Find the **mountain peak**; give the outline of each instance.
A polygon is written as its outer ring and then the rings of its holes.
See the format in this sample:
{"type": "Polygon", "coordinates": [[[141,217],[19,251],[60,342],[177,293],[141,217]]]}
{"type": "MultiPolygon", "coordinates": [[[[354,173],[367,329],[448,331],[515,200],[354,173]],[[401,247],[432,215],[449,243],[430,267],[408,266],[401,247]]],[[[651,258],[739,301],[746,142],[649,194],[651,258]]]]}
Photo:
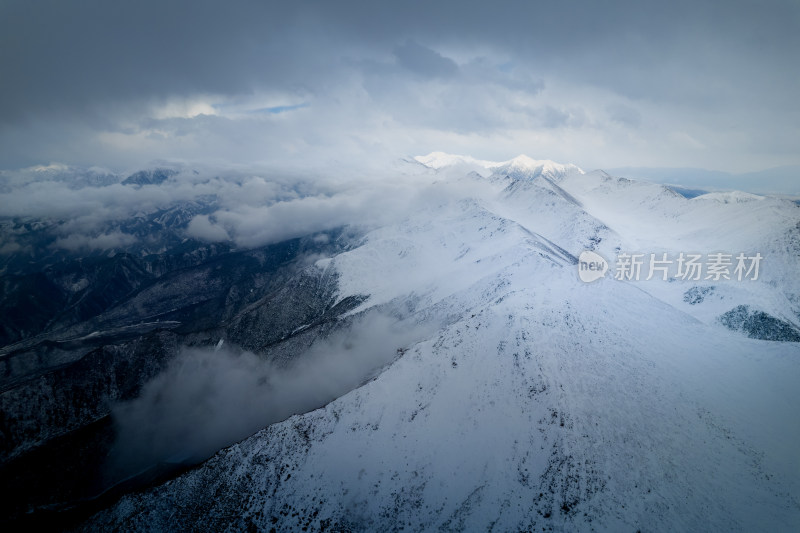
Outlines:
{"type": "Polygon", "coordinates": [[[505,164],[523,167],[533,167],[539,165],[541,162],[534,159],[524,154],[521,154],[506,162],[505,164]]]}
{"type": "Polygon", "coordinates": [[[437,169],[451,166],[462,165],[467,165],[488,168],[499,163],[489,161],[476,159],[470,156],[451,154],[439,151],[436,151],[424,156],[414,156],[415,160],[430,168],[437,169]]]}
{"type": "Polygon", "coordinates": [[[131,175],[122,182],[122,185],[131,185],[135,186],[152,185],[159,185],[174,175],[178,174],[178,171],[172,169],[162,168],[157,168],[153,170],[145,170],[137,172],[131,175]]]}
{"type": "Polygon", "coordinates": [[[464,165],[481,168],[518,178],[527,177],[535,177],[539,175],[544,175],[551,178],[563,176],[569,172],[576,171],[582,174],[583,170],[572,164],[563,164],[550,160],[537,160],[523,154],[506,161],[498,162],[476,159],[470,156],[451,154],[439,151],[423,156],[415,156],[415,160],[430,168],[437,169],[459,165],[464,165]]]}
{"type": "Polygon", "coordinates": [[[551,160],[536,160],[526,155],[520,155],[510,160],[496,165],[490,168],[497,174],[505,174],[512,178],[534,178],[541,175],[550,178],[561,178],[571,172],[584,173],[584,171],[575,165],[558,163],[551,160]]]}

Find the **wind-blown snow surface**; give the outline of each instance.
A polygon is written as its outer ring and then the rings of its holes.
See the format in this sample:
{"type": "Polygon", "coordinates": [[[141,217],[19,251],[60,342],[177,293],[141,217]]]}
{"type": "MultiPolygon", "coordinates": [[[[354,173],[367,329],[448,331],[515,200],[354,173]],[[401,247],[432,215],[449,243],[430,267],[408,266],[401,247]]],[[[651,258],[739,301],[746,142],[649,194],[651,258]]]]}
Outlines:
{"type": "Polygon", "coordinates": [[[444,324],[433,336],[414,345],[397,347],[401,355],[375,379],[324,407],[271,426],[220,453],[195,470],[143,494],[128,496],[84,525],[88,528],[241,530],[252,526],[279,530],[601,530],[796,531],[800,524],[800,386],[800,343],[755,340],[723,327],[716,317],[737,305],[751,305],[797,328],[800,303],[797,283],[800,209],[792,203],[768,198],[727,201],[717,196],[687,200],[663,187],[565,168],[561,172],[464,177],[492,184],[492,194],[450,202],[409,215],[408,221],[372,231],[361,246],[316,265],[338,271],[340,296],[370,295],[355,312],[379,307],[411,320],[444,324]],[[617,250],[648,252],[760,252],[765,258],[758,282],[618,281],[609,276],[590,285],[579,282],[575,257],[586,248],[612,259],[617,250]],[[705,297],[686,299],[693,288],[705,297]]]}

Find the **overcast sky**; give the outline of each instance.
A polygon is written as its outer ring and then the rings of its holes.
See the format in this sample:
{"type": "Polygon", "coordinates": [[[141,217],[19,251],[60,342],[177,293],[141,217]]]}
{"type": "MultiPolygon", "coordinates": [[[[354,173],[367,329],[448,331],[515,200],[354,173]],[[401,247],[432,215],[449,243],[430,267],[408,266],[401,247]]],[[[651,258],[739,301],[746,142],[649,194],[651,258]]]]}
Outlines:
{"type": "Polygon", "coordinates": [[[800,62],[800,1],[633,1],[423,2],[330,2],[208,1],[0,0],[0,169],[54,162],[128,170],[159,160],[240,164],[327,164],[364,159],[377,160],[440,150],[500,161],[521,154],[577,164],[587,169],[632,166],[694,167],[739,172],[800,163],[800,62]]]}

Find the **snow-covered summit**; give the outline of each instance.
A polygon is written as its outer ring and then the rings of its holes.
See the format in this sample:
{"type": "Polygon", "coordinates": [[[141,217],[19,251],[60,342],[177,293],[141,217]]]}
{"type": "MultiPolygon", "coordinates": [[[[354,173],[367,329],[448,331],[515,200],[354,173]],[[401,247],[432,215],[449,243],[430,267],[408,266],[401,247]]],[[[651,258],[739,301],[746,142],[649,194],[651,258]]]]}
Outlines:
{"type": "Polygon", "coordinates": [[[574,164],[564,164],[549,160],[537,160],[523,154],[506,161],[499,162],[476,159],[470,156],[451,154],[440,152],[433,152],[424,156],[415,156],[415,160],[430,168],[438,170],[446,167],[467,166],[477,169],[485,169],[499,175],[506,175],[513,178],[533,178],[540,175],[550,178],[561,178],[572,172],[581,174],[585,172],[574,164]]]}
{"type": "Polygon", "coordinates": [[[739,203],[764,200],[766,197],[741,191],[729,191],[727,192],[714,192],[701,195],[696,197],[695,200],[700,201],[714,201],[726,204],[733,203],[739,203]]]}
{"type": "Polygon", "coordinates": [[[415,160],[430,168],[437,169],[451,166],[462,165],[467,165],[488,168],[498,165],[500,163],[484,160],[479,160],[469,156],[450,154],[444,152],[436,151],[424,156],[414,156],[415,160]]]}
{"type": "Polygon", "coordinates": [[[505,174],[513,178],[530,177],[535,177],[540,175],[551,178],[561,178],[572,172],[582,174],[585,172],[574,164],[563,164],[555,162],[551,160],[536,160],[525,155],[520,155],[512,159],[492,167],[491,168],[494,172],[500,174],[505,174]]]}

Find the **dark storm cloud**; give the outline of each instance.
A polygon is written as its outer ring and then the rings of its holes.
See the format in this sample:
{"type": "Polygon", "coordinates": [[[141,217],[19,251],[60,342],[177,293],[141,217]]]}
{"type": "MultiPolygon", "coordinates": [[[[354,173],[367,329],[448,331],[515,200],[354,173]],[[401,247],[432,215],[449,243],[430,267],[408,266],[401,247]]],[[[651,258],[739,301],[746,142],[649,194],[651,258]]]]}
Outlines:
{"type": "MultiPolygon", "coordinates": [[[[258,2],[238,3],[238,8],[223,9],[220,4],[206,1],[192,2],[151,1],[118,3],[92,0],[78,2],[44,1],[39,2],[11,1],[3,7],[0,56],[8,82],[0,90],[0,115],[6,120],[39,111],[80,112],[103,105],[193,91],[230,92],[246,91],[271,68],[287,68],[289,61],[281,58],[279,46],[270,47],[270,41],[281,23],[269,14],[268,4],[258,2]],[[257,29],[263,36],[258,40],[257,29]]],[[[276,76],[272,83],[280,83],[281,78],[276,76]]]]}
{"type": "MultiPolygon", "coordinates": [[[[671,84],[658,91],[658,70],[681,65],[708,68],[710,74],[729,74],[748,63],[755,56],[762,60],[761,68],[775,66],[774,73],[784,79],[798,81],[790,60],[796,50],[798,15],[795,2],[748,3],[644,2],[501,2],[491,5],[481,2],[404,3],[394,6],[369,1],[291,3],[238,1],[224,5],[208,1],[181,2],[148,0],[122,3],[87,0],[76,2],[57,0],[32,2],[11,0],[3,6],[1,55],[6,80],[0,92],[3,118],[49,105],[83,103],[186,92],[241,93],[261,86],[323,85],[313,74],[328,74],[327,59],[373,47],[394,52],[402,66],[427,75],[453,74],[457,64],[425,44],[496,45],[521,60],[550,68],[567,59],[576,63],[559,65],[560,70],[570,71],[595,65],[590,75],[609,73],[598,81],[613,83],[612,77],[629,72],[625,91],[642,96],[674,92],[671,84]]],[[[740,82],[746,82],[752,72],[738,71],[740,82]]],[[[676,80],[684,89],[690,80],[676,80]]]]}
{"type": "Polygon", "coordinates": [[[297,3],[243,0],[223,4],[204,0],[188,2],[144,0],[139,2],[6,0],[0,7],[0,167],[18,166],[51,161],[132,165],[157,157],[196,158],[237,161],[316,154],[429,151],[435,148],[521,152],[536,138],[535,155],[601,162],[631,153],[629,128],[649,132],[634,146],[641,163],[677,158],[721,166],[732,151],[738,160],[780,164],[795,162],[800,115],[794,99],[800,88],[795,55],[800,46],[800,6],[795,1],[663,2],[635,1],[489,2],[464,1],[383,3],[362,1],[297,3]],[[754,126],[758,122],[771,124],[768,132],[754,126]],[[237,129],[242,141],[228,140],[237,129]],[[245,115],[268,115],[255,121],[245,115]],[[569,129],[569,146],[561,132],[569,129]],[[485,136],[479,144],[471,135],[485,136]]]}
{"type": "Polygon", "coordinates": [[[394,54],[397,58],[399,64],[411,71],[426,77],[450,77],[458,74],[458,66],[453,60],[445,57],[433,50],[419,44],[409,39],[405,44],[394,49],[394,54]]]}

